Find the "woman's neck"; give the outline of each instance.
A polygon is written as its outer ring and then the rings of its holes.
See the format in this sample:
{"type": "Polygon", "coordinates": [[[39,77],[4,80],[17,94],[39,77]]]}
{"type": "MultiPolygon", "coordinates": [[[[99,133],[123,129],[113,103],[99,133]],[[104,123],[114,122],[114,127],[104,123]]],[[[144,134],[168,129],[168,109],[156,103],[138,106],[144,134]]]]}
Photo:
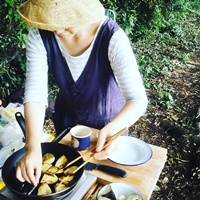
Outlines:
{"type": "Polygon", "coordinates": [[[100,22],[92,24],[89,25],[83,26],[78,27],[74,33],[73,35],[72,33],[70,38],[68,34],[68,36],[64,34],[59,36],[58,34],[57,34],[62,44],[68,53],[72,56],[78,56],[85,52],[91,44],[94,39],[96,33],[100,24],[100,22]]]}

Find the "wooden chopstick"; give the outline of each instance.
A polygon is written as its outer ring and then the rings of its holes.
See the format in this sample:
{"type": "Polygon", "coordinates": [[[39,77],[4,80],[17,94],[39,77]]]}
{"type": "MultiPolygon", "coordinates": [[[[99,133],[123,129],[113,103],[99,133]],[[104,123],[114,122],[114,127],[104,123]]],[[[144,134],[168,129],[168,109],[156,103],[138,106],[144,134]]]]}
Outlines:
{"type": "Polygon", "coordinates": [[[89,152],[88,150],[75,159],[68,163],[65,167],[66,168],[80,159],[83,158],[84,155],[88,153],[93,151],[96,147],[95,146],[91,148],[89,152]]]}
{"type": "MultiPolygon", "coordinates": [[[[114,135],[106,139],[106,143],[103,148],[104,149],[111,144],[112,141],[117,137],[121,135],[125,132],[126,128],[123,129],[114,135]]],[[[93,151],[93,149],[94,151],[96,147],[94,145],[90,150],[90,151],[88,150],[78,157],[67,164],[65,167],[66,168],[80,159],[83,158],[84,155],[93,151]]]]}
{"type": "Polygon", "coordinates": [[[104,145],[102,150],[103,150],[108,146],[116,139],[120,136],[125,132],[126,128],[123,129],[114,135],[108,138],[106,141],[105,145],[104,145]]]}
{"type": "MultiPolygon", "coordinates": [[[[105,145],[104,145],[102,150],[103,150],[108,146],[115,140],[120,136],[126,131],[126,128],[123,129],[114,135],[106,139],[106,141],[105,145]]],[[[84,153],[75,159],[73,160],[65,166],[65,168],[70,165],[72,164],[81,158],[87,153],[91,152],[96,148],[95,146],[91,148],[89,152],[89,150],[84,153]]],[[[92,159],[93,159],[93,155],[96,153],[93,153],[88,160],[87,160],[83,163],[70,174],[74,174],[79,170],[85,165],[92,159]]],[[[59,184],[62,184],[67,178],[66,176],[59,184]]]]}
{"type": "MultiPolygon", "coordinates": [[[[108,138],[106,141],[105,145],[104,145],[102,150],[103,150],[108,146],[115,140],[125,132],[126,128],[123,129],[114,135],[108,138]]],[[[94,152],[90,157],[90,158],[80,165],[77,169],[72,172],[72,174],[74,174],[85,165],[93,158],[94,152]]]]}

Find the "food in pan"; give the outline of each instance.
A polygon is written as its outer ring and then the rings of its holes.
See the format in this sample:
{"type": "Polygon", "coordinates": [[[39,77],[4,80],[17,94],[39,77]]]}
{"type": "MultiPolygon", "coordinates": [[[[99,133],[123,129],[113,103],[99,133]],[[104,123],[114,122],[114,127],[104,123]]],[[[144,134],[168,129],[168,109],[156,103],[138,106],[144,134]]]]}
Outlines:
{"type": "Polygon", "coordinates": [[[55,191],[58,192],[59,192],[67,188],[68,186],[65,184],[61,183],[57,183],[55,186],[55,191]]]}
{"type": "Polygon", "coordinates": [[[43,155],[42,160],[43,163],[46,163],[50,164],[54,162],[55,160],[55,156],[54,155],[50,153],[47,153],[43,155]]]}
{"type": "Polygon", "coordinates": [[[46,172],[46,173],[51,174],[59,174],[63,173],[63,169],[61,169],[56,166],[51,166],[46,172]]]}
{"type": "Polygon", "coordinates": [[[77,168],[77,166],[70,166],[72,167],[68,167],[65,171],[64,169],[64,174],[68,175],[66,174],[72,174],[77,168]]]}
{"type": "Polygon", "coordinates": [[[70,181],[72,181],[74,177],[74,175],[68,175],[66,176],[64,175],[60,177],[59,180],[60,182],[65,184],[68,185],[70,181]]]}
{"type": "Polygon", "coordinates": [[[59,179],[58,178],[55,174],[44,174],[41,180],[41,183],[53,184],[58,182],[59,179]]]}
{"type": "Polygon", "coordinates": [[[46,195],[52,193],[52,191],[48,184],[47,183],[43,183],[39,186],[37,195],[41,195],[39,196],[43,195],[46,195]]]}
{"type": "Polygon", "coordinates": [[[42,173],[48,172],[46,171],[53,165],[49,163],[43,163],[42,166],[42,173]]]}
{"type": "Polygon", "coordinates": [[[50,194],[54,192],[58,192],[63,190],[69,187],[69,183],[74,179],[73,171],[77,169],[77,166],[71,166],[65,169],[64,169],[66,166],[68,162],[68,159],[63,155],[56,160],[54,155],[50,153],[46,153],[45,155],[44,153],[42,160],[43,160],[42,167],[42,176],[38,190],[37,195],[45,195],[50,194]]]}
{"type": "Polygon", "coordinates": [[[55,166],[61,169],[65,167],[68,161],[66,157],[64,156],[66,155],[63,155],[56,161],[55,166]]]}

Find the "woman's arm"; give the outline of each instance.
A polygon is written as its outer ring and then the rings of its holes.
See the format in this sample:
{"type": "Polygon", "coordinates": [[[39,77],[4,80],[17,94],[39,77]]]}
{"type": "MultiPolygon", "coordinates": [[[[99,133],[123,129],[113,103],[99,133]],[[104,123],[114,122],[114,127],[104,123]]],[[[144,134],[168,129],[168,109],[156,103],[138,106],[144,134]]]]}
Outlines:
{"type": "Polygon", "coordinates": [[[26,181],[36,186],[39,182],[39,179],[41,175],[42,160],[41,143],[41,136],[43,128],[45,112],[45,105],[33,102],[27,102],[29,103],[25,103],[24,112],[25,112],[26,132],[26,152],[24,156],[19,161],[17,165],[16,176],[19,180],[23,182],[26,181]]]}
{"type": "Polygon", "coordinates": [[[45,109],[47,105],[47,72],[48,68],[46,55],[46,51],[43,45],[42,40],[37,29],[31,28],[28,35],[26,54],[27,58],[26,69],[26,83],[25,87],[24,108],[26,127],[26,153],[18,163],[16,173],[16,177],[21,181],[26,181],[35,185],[36,186],[38,184],[41,172],[42,158],[40,141],[44,122],[45,113],[45,109]]]}
{"type": "Polygon", "coordinates": [[[139,71],[138,66],[129,41],[127,37],[123,31],[120,30],[115,33],[111,39],[109,46],[109,59],[115,76],[123,95],[126,99],[126,103],[119,113],[115,117],[113,120],[100,130],[98,139],[97,144],[96,151],[99,152],[95,154],[95,158],[100,160],[107,159],[109,155],[113,150],[114,146],[111,145],[103,151],[101,151],[107,137],[111,136],[126,127],[127,128],[132,125],[143,115],[146,110],[147,106],[147,98],[144,86],[139,71]]]}

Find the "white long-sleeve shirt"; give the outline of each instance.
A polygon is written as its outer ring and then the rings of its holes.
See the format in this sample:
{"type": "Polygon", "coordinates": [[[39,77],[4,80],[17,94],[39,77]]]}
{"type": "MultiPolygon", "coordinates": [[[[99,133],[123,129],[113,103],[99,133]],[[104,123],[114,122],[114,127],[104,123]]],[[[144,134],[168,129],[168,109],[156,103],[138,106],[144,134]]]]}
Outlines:
{"type": "MultiPolygon", "coordinates": [[[[144,112],[147,105],[147,99],[144,86],[139,72],[137,63],[128,38],[121,28],[114,33],[109,42],[108,55],[111,67],[117,80],[122,93],[125,98],[127,102],[132,101],[140,102],[144,108],[144,112]]],[[[26,85],[25,90],[24,103],[32,101],[47,105],[48,89],[48,72],[47,53],[40,35],[38,29],[34,28],[31,28],[28,35],[27,46],[27,62],[26,85]]],[[[106,15],[102,20],[94,39],[90,46],[82,55],[78,56],[73,56],[69,55],[59,40],[59,38],[55,35],[62,53],[68,64],[71,73],[74,80],[76,81],[82,72],[89,57],[95,40],[99,30],[106,18],[106,15]]]]}

